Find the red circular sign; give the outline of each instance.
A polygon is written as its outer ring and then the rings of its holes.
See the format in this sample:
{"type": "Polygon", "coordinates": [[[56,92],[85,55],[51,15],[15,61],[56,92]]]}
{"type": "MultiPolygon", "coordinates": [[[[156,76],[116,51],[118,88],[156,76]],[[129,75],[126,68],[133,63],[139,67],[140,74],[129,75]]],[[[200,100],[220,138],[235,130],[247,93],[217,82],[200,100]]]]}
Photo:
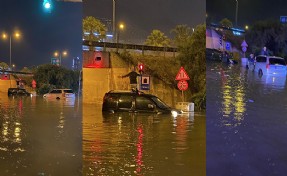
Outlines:
{"type": "Polygon", "coordinates": [[[177,85],[179,89],[180,90],[185,91],[183,90],[187,90],[188,86],[188,84],[186,80],[182,80],[180,81],[179,81],[177,85]]]}

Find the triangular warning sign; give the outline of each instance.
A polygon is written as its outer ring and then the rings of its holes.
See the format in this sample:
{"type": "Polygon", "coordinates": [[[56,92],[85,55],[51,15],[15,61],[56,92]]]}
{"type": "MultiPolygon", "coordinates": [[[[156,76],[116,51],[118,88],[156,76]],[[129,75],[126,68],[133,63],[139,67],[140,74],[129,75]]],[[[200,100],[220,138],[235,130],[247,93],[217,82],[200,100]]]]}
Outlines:
{"type": "Polygon", "coordinates": [[[182,66],[176,76],[175,80],[189,80],[190,79],[188,75],[184,69],[182,66]]]}

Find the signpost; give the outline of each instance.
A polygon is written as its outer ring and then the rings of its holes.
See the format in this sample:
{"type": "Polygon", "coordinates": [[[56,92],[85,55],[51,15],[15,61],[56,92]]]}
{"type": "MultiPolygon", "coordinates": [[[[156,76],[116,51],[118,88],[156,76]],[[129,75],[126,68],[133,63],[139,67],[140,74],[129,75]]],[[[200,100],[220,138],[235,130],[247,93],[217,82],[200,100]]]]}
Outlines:
{"type": "Polygon", "coordinates": [[[180,91],[181,89],[182,93],[182,97],[184,103],[184,96],[183,91],[187,90],[188,86],[188,84],[187,80],[191,80],[190,79],[188,75],[182,66],[176,76],[175,80],[178,80],[179,81],[177,85],[180,91]]]}

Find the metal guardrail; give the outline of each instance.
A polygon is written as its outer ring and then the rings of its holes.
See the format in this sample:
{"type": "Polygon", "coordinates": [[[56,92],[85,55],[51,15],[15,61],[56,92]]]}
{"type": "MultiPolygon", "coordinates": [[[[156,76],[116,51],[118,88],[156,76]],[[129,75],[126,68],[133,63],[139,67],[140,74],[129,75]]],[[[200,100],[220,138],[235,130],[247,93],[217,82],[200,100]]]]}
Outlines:
{"type": "Polygon", "coordinates": [[[83,45],[87,46],[102,47],[124,49],[144,50],[158,51],[171,52],[177,52],[177,48],[171,47],[162,47],[152,46],[144,45],[130,44],[116,43],[104,42],[88,41],[84,40],[83,43],[83,45]]]}
{"type": "Polygon", "coordinates": [[[1,70],[0,71],[1,74],[6,73],[19,74],[33,75],[33,73],[25,72],[15,71],[1,70]]]}

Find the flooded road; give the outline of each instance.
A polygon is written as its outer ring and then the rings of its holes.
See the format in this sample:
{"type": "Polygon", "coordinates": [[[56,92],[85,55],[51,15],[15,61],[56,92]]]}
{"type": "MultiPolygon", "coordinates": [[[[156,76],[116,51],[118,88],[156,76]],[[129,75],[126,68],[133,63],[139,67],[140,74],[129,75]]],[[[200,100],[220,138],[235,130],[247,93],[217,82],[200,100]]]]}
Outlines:
{"type": "Polygon", "coordinates": [[[22,175],[20,176],[42,175],[81,175],[82,163],[82,127],[81,122],[82,118],[81,105],[77,103],[77,100],[72,101],[58,100],[52,100],[48,101],[40,97],[7,98],[7,94],[0,94],[0,163],[1,176],[22,175]]]}
{"type": "Polygon", "coordinates": [[[135,114],[124,113],[108,115],[102,114],[100,106],[94,105],[85,105],[83,107],[83,175],[140,175],[181,175],[179,176],[190,175],[205,176],[206,172],[205,147],[205,113],[198,113],[181,116],[174,118],[169,115],[135,114]]]}
{"type": "Polygon", "coordinates": [[[206,122],[207,168],[207,176],[251,176],[269,176],[286,175],[287,171],[287,143],[286,139],[287,123],[287,99],[286,76],[265,76],[259,77],[257,73],[247,70],[239,65],[230,66],[211,63],[207,63],[207,118],[206,122]]]}

